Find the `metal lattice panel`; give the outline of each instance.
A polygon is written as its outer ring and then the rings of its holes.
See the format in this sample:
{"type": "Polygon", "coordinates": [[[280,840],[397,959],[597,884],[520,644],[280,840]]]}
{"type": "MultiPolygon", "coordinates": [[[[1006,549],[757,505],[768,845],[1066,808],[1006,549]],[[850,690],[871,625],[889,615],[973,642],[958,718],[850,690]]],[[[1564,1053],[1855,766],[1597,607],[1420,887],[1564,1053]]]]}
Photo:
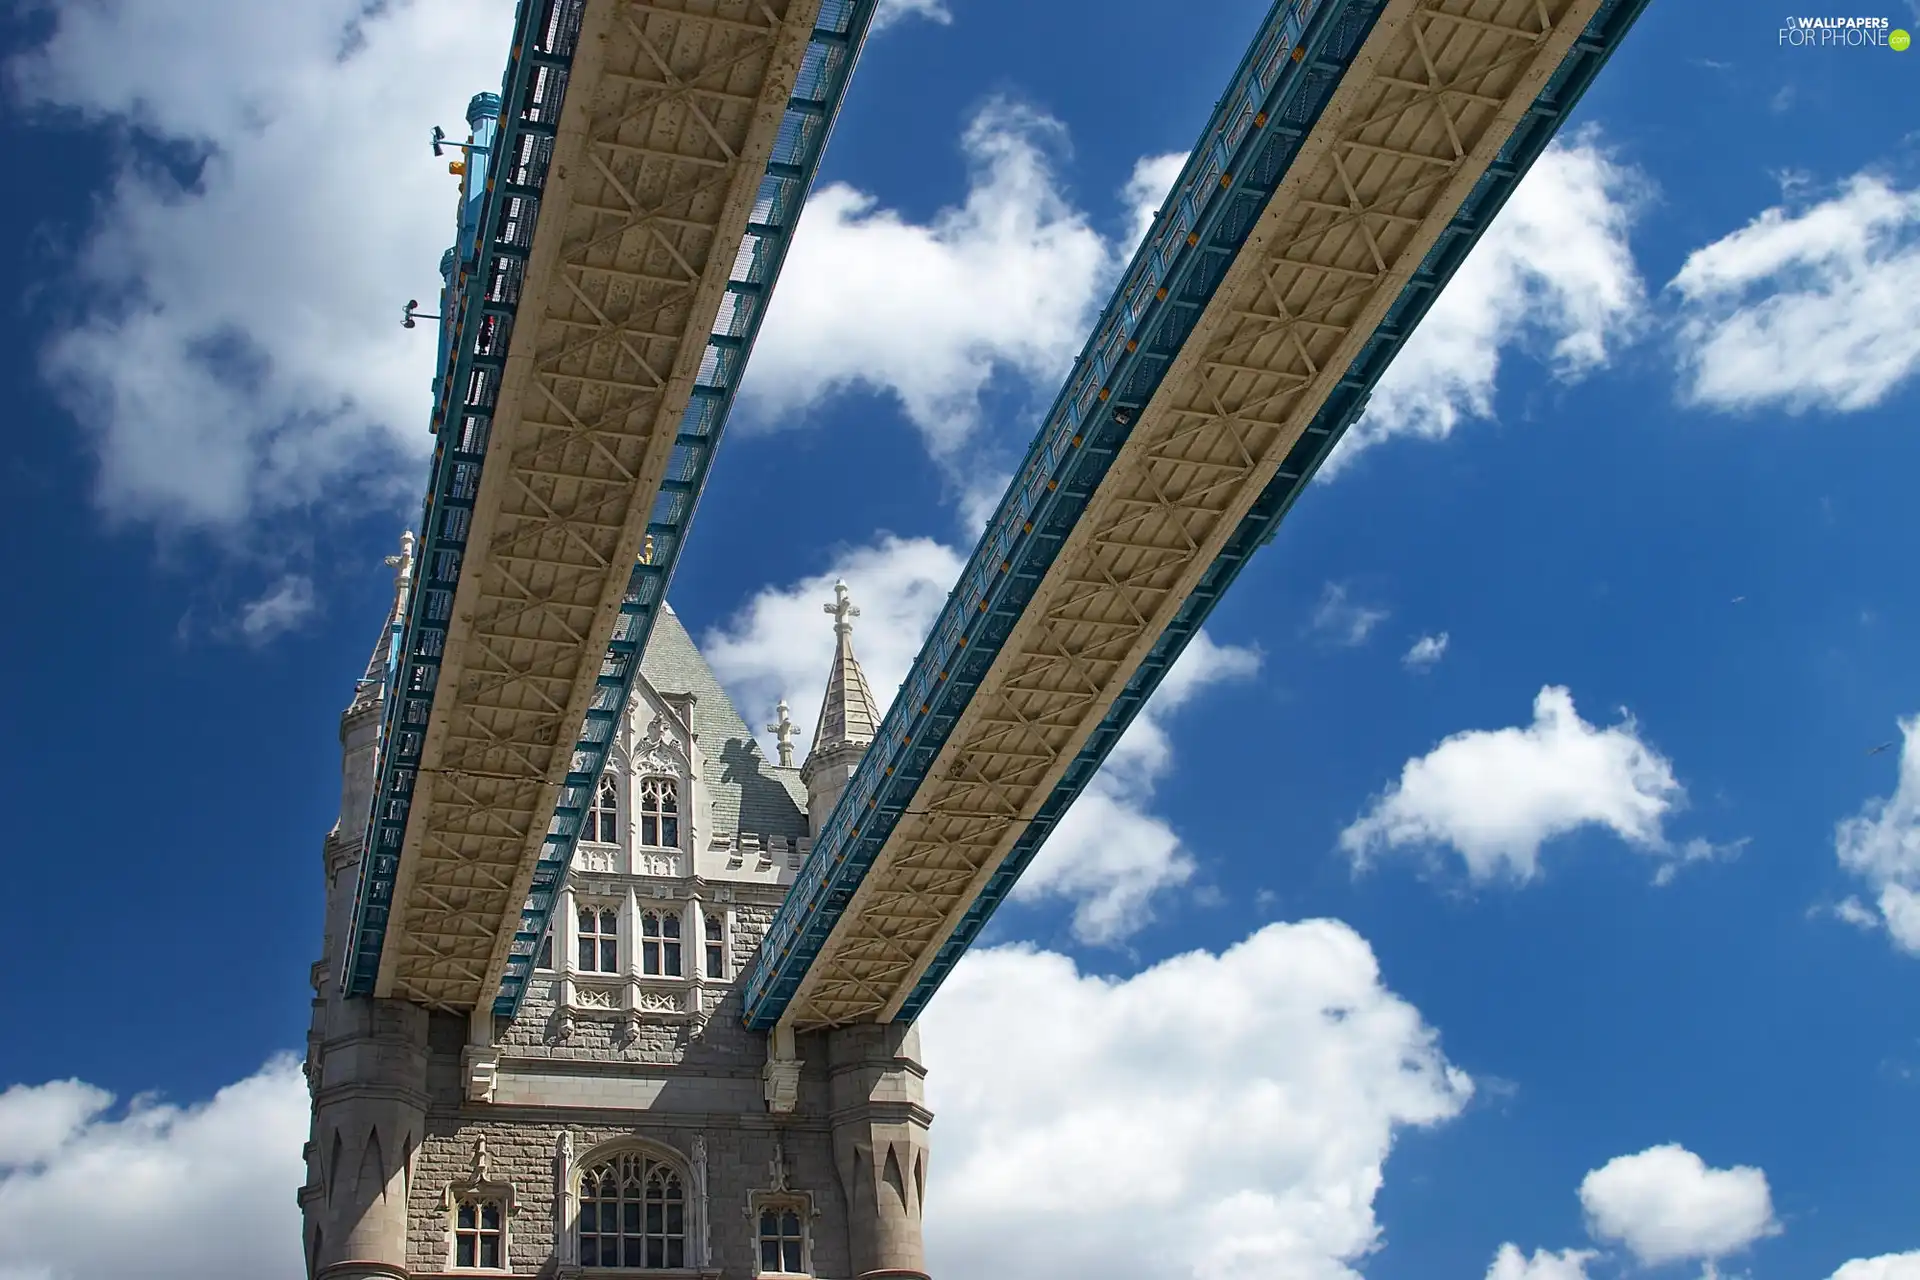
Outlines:
{"type": "MultiPolygon", "coordinates": [[[[595,1],[586,4],[536,223],[521,270],[501,272],[488,287],[520,301],[510,334],[497,330],[481,339],[506,346],[504,369],[473,374],[499,379],[483,398],[495,405],[458,583],[392,892],[375,992],[465,1010],[494,998],[532,886],[533,871],[576,754],[580,725],[610,724],[602,664],[660,505],[691,501],[691,482],[670,472],[680,425],[693,395],[816,20],[821,0],[685,0],[681,4],[595,1]]],[[[437,578],[432,558],[420,566],[423,583],[437,578]]]]}
{"type": "MultiPolygon", "coordinates": [[[[936,679],[977,680],[905,807],[886,814],[880,788],[849,786],[849,801],[893,827],[856,888],[831,903],[838,916],[786,1005],[798,1028],[889,1018],[924,1001],[916,987],[1190,599],[1355,365],[1556,73],[1561,72],[1602,0],[1391,0],[1379,12],[1264,210],[1185,324],[1171,316],[1149,335],[1171,360],[1162,369],[1086,384],[1087,407],[1127,400],[1134,381],[1156,382],[1053,556],[983,670],[967,673],[964,634],[936,679]]],[[[1229,188],[1235,179],[1199,156],[1187,176],[1229,188]]],[[[807,935],[798,923],[761,966],[776,965],[807,935]]],[[[1091,426],[1071,437],[1071,450],[1103,448],[1091,426]]],[[[910,757],[909,732],[892,742],[884,731],[876,747],[910,757]]],[[[1123,323],[1113,326],[1114,349],[1137,350],[1123,323]]],[[[976,595],[983,615],[993,609],[985,586],[976,595]]],[[[986,571],[1016,572],[1013,555],[986,571]]],[[[953,620],[943,618],[929,652],[953,620]]],[[[764,978],[748,1001],[772,989],[764,978]]]]}

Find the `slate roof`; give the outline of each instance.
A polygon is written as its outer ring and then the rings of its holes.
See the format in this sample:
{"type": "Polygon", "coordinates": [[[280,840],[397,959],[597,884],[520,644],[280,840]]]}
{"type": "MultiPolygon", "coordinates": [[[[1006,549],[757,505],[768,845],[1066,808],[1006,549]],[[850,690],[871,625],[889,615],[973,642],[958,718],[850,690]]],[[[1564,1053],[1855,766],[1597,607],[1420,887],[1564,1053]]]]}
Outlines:
{"type": "Polygon", "coordinates": [[[672,608],[666,607],[658,616],[642,660],[641,673],[659,692],[696,695],[691,724],[705,758],[704,783],[712,802],[714,833],[738,832],[782,837],[807,835],[806,789],[796,768],[781,768],[767,759],[672,608]]]}

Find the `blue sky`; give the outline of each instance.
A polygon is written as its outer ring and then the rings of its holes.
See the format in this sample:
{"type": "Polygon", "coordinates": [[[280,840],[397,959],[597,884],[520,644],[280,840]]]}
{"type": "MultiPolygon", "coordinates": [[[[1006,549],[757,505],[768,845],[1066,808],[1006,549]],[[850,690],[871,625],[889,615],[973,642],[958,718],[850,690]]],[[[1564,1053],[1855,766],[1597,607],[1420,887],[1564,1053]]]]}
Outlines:
{"type": "MultiPolygon", "coordinates": [[[[1920,1273],[1920,726],[1911,480],[1920,468],[1920,51],[1780,48],[1773,9],[1657,0],[1429,321],[1351,443],[1244,575],[1191,655],[924,1020],[938,1122],[927,1235],[941,1278],[1194,1274],[1519,1280],[1748,1274],[1761,1280],[1905,1280],[1920,1273]]],[[[179,1276],[297,1275],[293,1198],[307,1104],[296,1072],[319,933],[319,843],[338,809],[336,724],[387,601],[385,555],[420,500],[432,339],[393,323],[406,297],[430,297],[454,195],[423,140],[499,77],[510,6],[417,0],[356,19],[347,0],[262,15],[242,0],[26,9],[0,19],[12,199],[0,206],[0,384],[7,392],[3,768],[14,977],[1,991],[0,1267],[4,1280],[125,1275],[120,1232],[66,1226],[77,1189],[105,1157],[165,1176],[179,1276]]],[[[870,42],[671,597],[754,724],[784,695],[810,726],[831,637],[818,608],[839,573],[865,610],[855,639],[878,691],[897,681],[1005,475],[1264,8],[1246,1],[1195,3],[1172,40],[1161,5],[918,0],[870,42]]],[[[1920,28],[1908,0],[1858,10],[1920,28]]]]}

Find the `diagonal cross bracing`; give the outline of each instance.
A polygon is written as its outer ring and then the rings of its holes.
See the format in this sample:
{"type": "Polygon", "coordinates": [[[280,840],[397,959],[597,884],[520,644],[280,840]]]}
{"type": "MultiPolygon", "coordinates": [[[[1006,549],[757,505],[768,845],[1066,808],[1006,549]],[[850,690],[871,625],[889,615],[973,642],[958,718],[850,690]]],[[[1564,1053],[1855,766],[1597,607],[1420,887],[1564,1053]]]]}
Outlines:
{"type": "Polygon", "coordinates": [[[916,1016],[1257,545],[1265,541],[1437,293],[1643,8],[1646,0],[1291,0],[1275,7],[1090,342],[763,944],[746,992],[747,1025],[801,1029],[916,1016]]]}
{"type": "Polygon", "coordinates": [[[493,152],[476,233],[461,249],[451,366],[444,374],[419,570],[389,678],[374,803],[345,972],[347,992],[397,997],[444,1009],[516,1009],[620,710],[624,705],[749,352],[874,9],[874,0],[521,0],[493,152]]]}

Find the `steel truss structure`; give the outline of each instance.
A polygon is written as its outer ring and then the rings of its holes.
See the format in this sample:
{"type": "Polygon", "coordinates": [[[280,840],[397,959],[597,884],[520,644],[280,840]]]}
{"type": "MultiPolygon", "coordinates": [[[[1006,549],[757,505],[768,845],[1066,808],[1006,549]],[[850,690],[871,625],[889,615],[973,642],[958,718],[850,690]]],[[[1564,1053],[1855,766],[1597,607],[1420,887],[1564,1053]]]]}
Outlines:
{"type": "Polygon", "coordinates": [[[1256,547],[1263,543],[1363,404],[1369,389],[1647,3],[1640,0],[1286,0],[1270,14],[1068,381],[767,937],[748,981],[744,1018],[750,1027],[806,1029],[916,1016],[1256,547]]]}
{"type": "Polygon", "coordinates": [[[434,419],[438,436],[413,587],[393,650],[372,812],[343,980],[346,991],[510,1016],[518,1006],[607,749],[700,494],[744,365],[873,12],[874,0],[522,0],[476,216],[448,292],[451,353],[434,419]]]}

